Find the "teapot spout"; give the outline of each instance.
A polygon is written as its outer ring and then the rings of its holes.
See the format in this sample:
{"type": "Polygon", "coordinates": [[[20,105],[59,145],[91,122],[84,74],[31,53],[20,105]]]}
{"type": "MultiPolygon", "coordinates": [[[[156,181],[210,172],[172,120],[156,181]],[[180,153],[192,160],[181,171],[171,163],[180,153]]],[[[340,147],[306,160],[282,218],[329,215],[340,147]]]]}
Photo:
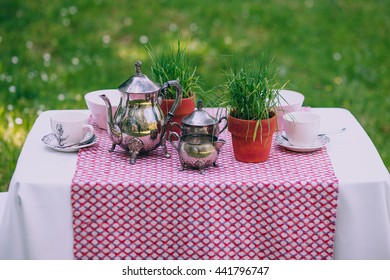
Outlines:
{"type": "Polygon", "coordinates": [[[114,150],[116,145],[121,143],[122,141],[122,134],[120,128],[114,123],[112,111],[112,106],[110,101],[106,95],[103,94],[98,96],[104,101],[106,106],[107,126],[107,131],[111,140],[113,143],[111,150],[112,151],[114,150]]]}
{"type": "Polygon", "coordinates": [[[225,140],[221,139],[218,140],[214,142],[213,143],[214,146],[218,152],[219,154],[219,152],[222,147],[226,142],[225,140]]]}
{"type": "Polygon", "coordinates": [[[110,101],[106,95],[104,94],[98,96],[104,101],[104,102],[106,106],[107,122],[108,123],[112,123],[113,121],[112,110],[112,106],[110,101]]]}

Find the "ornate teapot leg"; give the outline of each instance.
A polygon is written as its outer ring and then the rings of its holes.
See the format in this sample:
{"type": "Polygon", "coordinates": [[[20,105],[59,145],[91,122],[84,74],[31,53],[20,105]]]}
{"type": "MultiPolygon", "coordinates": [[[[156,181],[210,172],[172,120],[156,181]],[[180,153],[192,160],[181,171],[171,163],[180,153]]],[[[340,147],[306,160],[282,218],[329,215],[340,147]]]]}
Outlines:
{"type": "Polygon", "coordinates": [[[181,171],[185,170],[185,169],[187,166],[183,159],[179,156],[179,160],[181,165],[179,169],[179,171],[181,171]]]}
{"type": "Polygon", "coordinates": [[[160,143],[163,150],[163,151],[165,158],[170,158],[171,156],[171,154],[169,153],[167,149],[166,142],[167,133],[165,131],[164,134],[161,139],[160,143]]]}
{"type": "Polygon", "coordinates": [[[116,145],[114,142],[111,147],[112,148],[107,151],[111,152],[114,152],[116,145]]]}
{"type": "Polygon", "coordinates": [[[137,156],[144,146],[143,142],[137,138],[132,138],[127,145],[129,149],[130,157],[130,164],[135,164],[137,156]]]}
{"type": "Polygon", "coordinates": [[[204,172],[205,167],[206,163],[202,160],[199,160],[195,162],[195,165],[197,169],[198,169],[200,174],[203,174],[204,172]]]}

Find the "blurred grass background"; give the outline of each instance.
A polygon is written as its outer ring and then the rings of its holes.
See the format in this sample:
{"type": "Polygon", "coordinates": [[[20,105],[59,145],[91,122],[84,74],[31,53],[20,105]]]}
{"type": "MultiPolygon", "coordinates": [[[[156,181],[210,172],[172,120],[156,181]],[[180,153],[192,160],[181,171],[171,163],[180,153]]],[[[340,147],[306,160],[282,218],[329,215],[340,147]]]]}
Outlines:
{"type": "Polygon", "coordinates": [[[116,87],[134,73],[133,62],[137,59],[143,60],[143,71],[150,77],[150,61],[145,46],[158,48],[176,43],[178,37],[188,44],[188,48],[201,77],[203,88],[209,94],[204,96],[206,105],[215,106],[220,84],[224,81],[223,72],[232,57],[255,59],[263,55],[275,58],[280,68],[280,79],[290,81],[287,88],[301,92],[306,96],[304,105],[316,107],[342,107],[351,111],[363,126],[375,144],[386,166],[390,169],[390,45],[390,0],[298,0],[260,0],[256,1],[196,0],[161,0],[157,1],[93,0],[86,1],[52,0],[27,1],[17,0],[0,0],[0,183],[0,192],[7,189],[25,138],[40,112],[53,109],[86,109],[83,95],[89,91],[116,87]]]}

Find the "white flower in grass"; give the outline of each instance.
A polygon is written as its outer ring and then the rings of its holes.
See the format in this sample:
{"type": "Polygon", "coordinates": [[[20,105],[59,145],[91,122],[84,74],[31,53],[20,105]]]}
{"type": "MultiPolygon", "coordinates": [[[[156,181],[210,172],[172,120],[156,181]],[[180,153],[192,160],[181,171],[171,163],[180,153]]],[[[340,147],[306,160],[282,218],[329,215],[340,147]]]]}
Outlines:
{"type": "Polygon", "coordinates": [[[108,44],[110,43],[111,39],[110,35],[104,35],[102,38],[103,43],[108,44]]]}
{"type": "Polygon", "coordinates": [[[126,17],[123,21],[123,23],[127,26],[133,25],[132,24],[132,18],[130,17],[126,17]]]}
{"type": "Polygon", "coordinates": [[[61,93],[57,96],[57,99],[62,102],[63,101],[65,100],[65,95],[61,93]]]}
{"type": "Polygon", "coordinates": [[[14,64],[18,64],[19,60],[20,59],[16,56],[14,56],[11,58],[11,62],[14,64]]]}
{"type": "Polygon", "coordinates": [[[75,64],[75,66],[79,64],[79,62],[80,62],[78,57],[73,57],[71,61],[74,66],[75,64]]]}
{"type": "Polygon", "coordinates": [[[70,15],[75,15],[76,14],[78,10],[76,6],[70,6],[68,10],[70,15]]]}
{"type": "Polygon", "coordinates": [[[9,88],[9,92],[14,93],[16,92],[16,86],[12,85],[10,86],[9,86],[8,90],[9,88]]]}
{"type": "Polygon", "coordinates": [[[50,53],[44,53],[43,57],[44,61],[43,63],[45,67],[46,65],[46,67],[50,66],[51,57],[50,53]]]}
{"type": "Polygon", "coordinates": [[[149,38],[145,35],[141,35],[143,36],[140,36],[139,41],[141,44],[147,44],[149,42],[149,38]]]}
{"type": "Polygon", "coordinates": [[[60,15],[63,17],[67,16],[68,12],[68,9],[64,8],[63,7],[60,11],[60,15]]]}
{"type": "Polygon", "coordinates": [[[13,111],[14,108],[12,104],[8,104],[7,107],[8,112],[9,111],[13,111]]]}
{"type": "Polygon", "coordinates": [[[333,59],[336,61],[340,61],[342,57],[342,56],[339,52],[335,52],[334,54],[333,52],[333,59]]]}
{"type": "Polygon", "coordinates": [[[8,127],[10,128],[14,128],[14,123],[12,119],[10,117],[8,120],[8,127]]]}
{"type": "Polygon", "coordinates": [[[305,2],[304,3],[307,8],[312,8],[314,4],[314,1],[312,0],[305,0],[305,2]]]}
{"type": "Polygon", "coordinates": [[[19,117],[17,117],[16,119],[15,117],[15,122],[17,125],[21,125],[23,123],[23,119],[19,117]]]}
{"type": "Polygon", "coordinates": [[[343,81],[342,77],[338,77],[340,76],[334,78],[334,83],[337,85],[339,85],[343,83],[343,81]]]}
{"type": "Polygon", "coordinates": [[[28,49],[32,49],[33,45],[33,42],[31,41],[27,41],[26,44],[26,48],[28,49]]]}
{"type": "Polygon", "coordinates": [[[40,115],[44,110],[45,112],[45,108],[46,108],[44,104],[40,104],[37,111],[37,115],[40,115]]]}
{"type": "Polygon", "coordinates": [[[44,61],[45,61],[49,62],[51,59],[51,54],[49,53],[44,53],[43,56],[44,61]]]}
{"type": "Polygon", "coordinates": [[[48,77],[47,73],[43,72],[41,74],[41,80],[45,82],[47,82],[49,79],[49,75],[48,77]]]}

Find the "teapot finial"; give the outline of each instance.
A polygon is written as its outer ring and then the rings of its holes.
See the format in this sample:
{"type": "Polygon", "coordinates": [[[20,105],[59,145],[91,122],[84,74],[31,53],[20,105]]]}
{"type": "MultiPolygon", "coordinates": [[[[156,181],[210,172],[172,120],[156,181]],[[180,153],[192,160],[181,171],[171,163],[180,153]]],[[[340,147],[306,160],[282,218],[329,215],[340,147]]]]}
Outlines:
{"type": "Polygon", "coordinates": [[[142,76],[142,73],[141,68],[142,62],[139,60],[138,59],[135,63],[135,68],[137,77],[138,76],[142,76]]]}
{"type": "Polygon", "coordinates": [[[198,100],[197,104],[197,108],[198,110],[202,110],[203,106],[203,101],[202,100],[198,100]]]}

